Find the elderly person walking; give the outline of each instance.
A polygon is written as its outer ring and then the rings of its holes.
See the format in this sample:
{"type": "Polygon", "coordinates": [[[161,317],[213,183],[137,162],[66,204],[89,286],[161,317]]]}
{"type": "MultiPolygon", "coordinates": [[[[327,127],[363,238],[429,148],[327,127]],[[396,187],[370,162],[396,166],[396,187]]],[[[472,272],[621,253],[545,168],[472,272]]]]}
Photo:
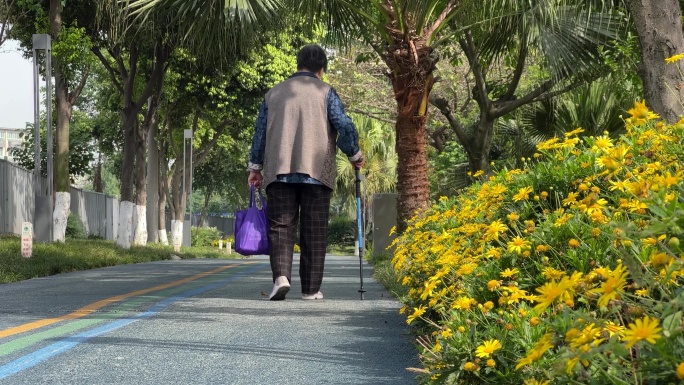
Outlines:
{"type": "Polygon", "coordinates": [[[321,287],[326,253],[330,200],[336,177],[336,145],[356,168],[361,168],[365,162],[358,143],[358,132],[350,117],[345,112],[342,103],[335,90],[321,79],[327,68],[327,57],[323,47],[312,44],[302,47],[297,56],[297,72],[267,92],[258,115],[250,154],[248,183],[257,187],[266,186],[267,212],[269,223],[270,260],[274,284],[269,300],[284,300],[290,288],[294,247],[297,227],[299,222],[301,252],[299,273],[302,289],[302,298],[306,300],[322,299],[321,287]]]}

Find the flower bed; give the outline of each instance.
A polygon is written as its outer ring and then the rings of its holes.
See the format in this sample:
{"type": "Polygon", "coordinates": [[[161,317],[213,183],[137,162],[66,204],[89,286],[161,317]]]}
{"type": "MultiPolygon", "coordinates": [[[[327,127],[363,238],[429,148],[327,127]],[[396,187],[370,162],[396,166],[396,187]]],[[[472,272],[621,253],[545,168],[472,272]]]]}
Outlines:
{"type": "Polygon", "coordinates": [[[677,382],[684,378],[684,329],[682,325],[684,269],[679,243],[684,227],[684,208],[682,190],[682,139],[684,135],[684,120],[674,125],[665,125],[641,103],[636,104],[626,122],[626,131],[619,141],[606,137],[580,137],[581,129],[566,134],[564,140],[554,139],[539,145],[535,159],[528,159],[524,170],[505,170],[465,190],[455,198],[443,198],[428,211],[415,218],[410,227],[397,239],[393,265],[409,292],[404,308],[408,321],[419,335],[426,382],[514,384],[656,384],[677,382]]]}

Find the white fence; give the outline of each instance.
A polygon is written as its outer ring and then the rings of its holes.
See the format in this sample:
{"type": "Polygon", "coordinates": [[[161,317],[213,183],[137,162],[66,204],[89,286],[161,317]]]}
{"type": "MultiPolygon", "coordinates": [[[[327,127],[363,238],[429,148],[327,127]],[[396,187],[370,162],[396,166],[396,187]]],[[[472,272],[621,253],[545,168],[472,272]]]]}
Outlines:
{"type": "MultiPolygon", "coordinates": [[[[35,199],[34,180],[32,172],[0,158],[0,234],[12,234],[21,235],[21,222],[33,222],[35,199]]],[[[72,187],[70,191],[71,195],[71,212],[83,222],[87,234],[100,237],[109,240],[116,240],[117,230],[119,203],[117,198],[100,193],[90,192],[72,187]]],[[[46,178],[41,178],[42,188],[46,185],[46,178]]]]}
{"type": "MultiPolygon", "coordinates": [[[[34,181],[32,172],[5,160],[0,159],[0,234],[13,234],[20,235],[22,222],[33,222],[35,200],[34,181]]],[[[100,237],[109,240],[116,240],[118,228],[119,199],[105,194],[86,191],[72,187],[70,191],[71,195],[71,212],[79,218],[84,225],[87,234],[100,237]]],[[[225,236],[233,234],[234,218],[227,218],[209,217],[207,225],[218,228],[225,236]]],[[[41,188],[45,188],[46,178],[41,178],[41,188]]],[[[167,229],[170,229],[170,215],[167,215],[167,229]]],[[[193,225],[197,225],[198,216],[194,216],[193,225]]]]}

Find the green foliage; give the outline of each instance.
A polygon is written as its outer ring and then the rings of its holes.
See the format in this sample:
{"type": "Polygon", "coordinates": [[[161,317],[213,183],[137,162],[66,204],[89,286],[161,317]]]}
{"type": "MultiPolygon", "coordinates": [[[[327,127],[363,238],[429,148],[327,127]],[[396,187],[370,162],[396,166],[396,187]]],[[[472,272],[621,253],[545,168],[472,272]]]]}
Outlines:
{"type": "Polygon", "coordinates": [[[342,246],[347,245],[354,245],[356,237],[356,221],[352,220],[345,216],[335,216],[330,219],[328,227],[328,245],[338,245],[342,246]]]}
{"type": "MultiPolygon", "coordinates": [[[[92,170],[91,162],[94,158],[90,142],[91,138],[91,129],[89,120],[81,111],[74,111],[72,117],[72,122],[70,131],[69,142],[70,149],[69,154],[69,174],[72,181],[77,177],[89,175],[92,170]]],[[[23,133],[23,142],[21,147],[10,148],[10,152],[18,164],[29,170],[34,170],[34,161],[33,157],[34,151],[34,133],[33,124],[28,123],[23,133]]],[[[41,173],[47,176],[47,137],[45,125],[44,114],[41,120],[40,144],[41,148],[41,173]]],[[[54,135],[54,123],[53,125],[53,139],[54,135]]]]}
{"type": "Polygon", "coordinates": [[[373,265],[373,278],[383,285],[395,298],[402,299],[407,295],[408,289],[402,285],[401,286],[400,280],[391,262],[392,258],[391,254],[387,253],[381,253],[375,256],[370,260],[373,265]]]}
{"type": "Polygon", "coordinates": [[[203,247],[210,247],[221,238],[221,234],[219,230],[215,227],[192,227],[191,232],[191,242],[192,246],[203,247]]]}
{"type": "MultiPolygon", "coordinates": [[[[362,183],[362,198],[364,207],[369,208],[373,194],[394,192],[397,180],[397,165],[398,159],[395,149],[395,130],[387,123],[379,120],[356,114],[350,114],[359,132],[359,146],[366,160],[366,165],[361,171],[365,178],[362,183]]],[[[342,201],[342,210],[352,217],[356,211],[355,188],[356,183],[355,170],[345,154],[338,150],[336,158],[337,175],[334,199],[342,201]]]]}
{"type": "Polygon", "coordinates": [[[155,244],[151,244],[147,246],[133,246],[129,249],[123,249],[117,246],[115,242],[91,239],[83,240],[70,239],[65,243],[34,243],[33,258],[27,259],[21,257],[21,240],[17,237],[0,237],[0,283],[7,283],[69,272],[126,264],[165,260],[171,259],[171,255],[176,255],[184,259],[197,258],[235,258],[233,254],[220,253],[214,249],[193,247],[189,248],[182,248],[180,253],[175,253],[172,247],[155,244]]]}
{"type": "Polygon", "coordinates": [[[449,196],[453,195],[460,189],[464,187],[468,184],[467,174],[467,164],[468,162],[467,155],[460,144],[455,141],[450,141],[446,143],[442,152],[436,153],[429,157],[430,171],[429,175],[431,187],[431,195],[434,200],[442,196],[449,196]]]}
{"type": "Polygon", "coordinates": [[[67,219],[67,224],[66,231],[65,235],[67,239],[84,239],[88,237],[83,223],[77,216],[72,213],[70,213],[67,219]]]}

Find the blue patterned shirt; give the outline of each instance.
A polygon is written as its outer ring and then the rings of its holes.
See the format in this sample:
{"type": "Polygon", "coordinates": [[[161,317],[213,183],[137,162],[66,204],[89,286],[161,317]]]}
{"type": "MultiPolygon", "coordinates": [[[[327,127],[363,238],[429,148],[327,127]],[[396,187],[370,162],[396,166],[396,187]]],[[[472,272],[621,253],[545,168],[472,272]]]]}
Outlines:
{"type": "MultiPolygon", "coordinates": [[[[357,161],[361,156],[358,144],[358,132],[352,120],[345,112],[342,102],[335,90],[331,88],[327,96],[327,107],[328,119],[332,126],[338,133],[338,137],[336,142],[341,151],[347,155],[351,161],[357,161]]],[[[268,107],[265,101],[261,105],[255,126],[255,130],[252,142],[252,146],[250,155],[249,168],[253,170],[261,170],[264,158],[265,148],[268,107]]],[[[297,173],[277,175],[278,182],[296,183],[322,184],[322,183],[306,174],[297,173]]],[[[297,72],[290,77],[307,76],[316,77],[316,75],[310,72],[297,72]]]]}

